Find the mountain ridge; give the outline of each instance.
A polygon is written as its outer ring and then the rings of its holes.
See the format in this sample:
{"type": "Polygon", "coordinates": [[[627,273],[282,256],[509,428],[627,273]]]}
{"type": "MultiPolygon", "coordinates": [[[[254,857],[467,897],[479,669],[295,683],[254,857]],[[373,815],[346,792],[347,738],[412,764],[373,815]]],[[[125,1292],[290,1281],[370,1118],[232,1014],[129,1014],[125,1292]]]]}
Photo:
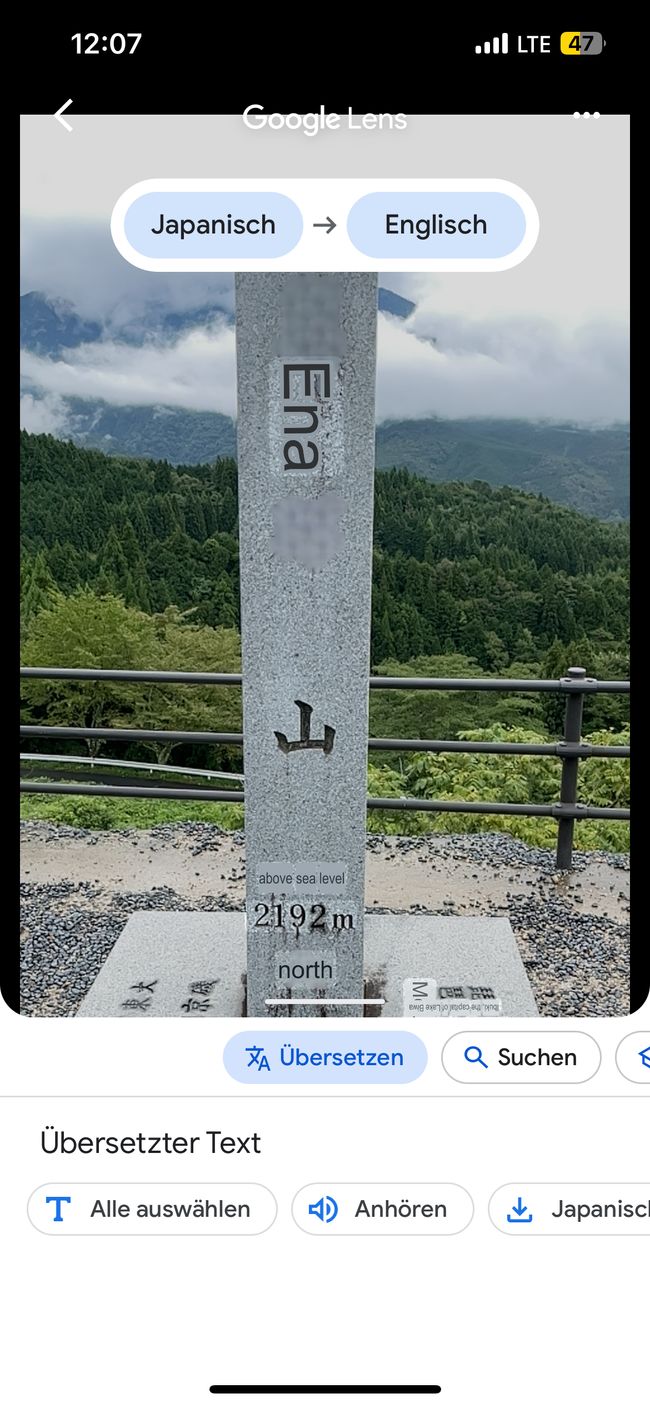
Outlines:
{"type": "MultiPolygon", "coordinates": [[[[402,467],[433,483],[482,481],[493,486],[509,485],[607,521],[617,522],[629,516],[629,434],[627,425],[588,427],[563,422],[477,417],[449,420],[433,417],[382,421],[377,427],[377,468],[402,467]]],[[[116,405],[102,400],[59,396],[55,398],[57,424],[53,433],[82,447],[97,448],[110,455],[166,460],[171,464],[207,464],[236,454],[236,428],[233,419],[217,412],[189,410],[164,404],[116,405]]],[[[21,333],[23,346],[30,353],[53,360],[85,342],[101,342],[103,332],[131,346],[144,344],[152,334],[169,342],[193,327],[204,326],[217,316],[232,325],[233,316],[226,290],[211,304],[181,313],[154,303],[115,329],[81,317],[71,303],[32,291],[21,298],[21,333]]],[[[379,288],[379,309],[390,318],[408,319],[416,305],[388,289],[379,288]]],[[[27,386],[35,401],[46,399],[36,387],[27,386]]]]}
{"type": "MultiPolygon", "coordinates": [[[[482,481],[493,486],[510,486],[607,521],[621,521],[629,516],[629,431],[625,425],[592,430],[560,423],[488,419],[446,420],[432,419],[388,421],[376,426],[376,468],[404,468],[433,483],[482,481]]],[[[190,411],[168,406],[115,406],[103,401],[66,398],[66,427],[56,435],[83,448],[94,448],[112,456],[163,459],[172,464],[212,464],[218,458],[236,455],[236,424],[230,417],[214,412],[190,411]]]]}
{"type": "MultiPolygon", "coordinates": [[[[599,632],[610,641],[624,642],[627,625],[627,533],[625,525],[604,523],[510,487],[491,487],[480,482],[431,484],[401,468],[378,472],[375,485],[373,604],[373,660],[460,651],[496,672],[516,659],[538,658],[557,640],[566,643],[599,632]]],[[[112,457],[49,436],[21,434],[23,583],[31,611],[53,585],[68,594],[80,586],[123,596],[127,603],[156,614],[171,606],[192,613],[192,622],[232,627],[238,624],[239,569],[238,560],[237,468],[234,459],[225,457],[208,466],[112,457]]]]}

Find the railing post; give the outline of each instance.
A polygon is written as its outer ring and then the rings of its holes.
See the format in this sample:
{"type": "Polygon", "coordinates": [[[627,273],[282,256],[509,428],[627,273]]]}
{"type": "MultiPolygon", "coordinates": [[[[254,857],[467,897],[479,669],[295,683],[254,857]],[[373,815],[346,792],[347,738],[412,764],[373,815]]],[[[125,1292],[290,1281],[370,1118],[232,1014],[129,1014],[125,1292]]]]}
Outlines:
{"type": "MultiPolygon", "coordinates": [[[[584,700],[584,693],[579,691],[567,693],[563,739],[563,743],[581,743],[584,700]]],[[[561,818],[559,822],[556,855],[556,868],[562,870],[571,870],[572,860],[574,829],[575,822],[573,818],[561,818]]],[[[564,756],[562,762],[560,797],[560,803],[576,806],[577,798],[577,790],[579,757],[564,756]]],[[[579,667],[573,667],[568,670],[566,678],[573,681],[586,680],[586,669],[579,667]]]]}

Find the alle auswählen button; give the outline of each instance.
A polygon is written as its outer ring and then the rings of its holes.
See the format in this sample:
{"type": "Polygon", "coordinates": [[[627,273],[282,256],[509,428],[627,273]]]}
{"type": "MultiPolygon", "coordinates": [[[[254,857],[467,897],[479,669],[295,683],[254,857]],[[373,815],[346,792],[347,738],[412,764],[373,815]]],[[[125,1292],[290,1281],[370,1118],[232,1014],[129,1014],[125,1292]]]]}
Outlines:
{"type": "Polygon", "coordinates": [[[299,243],[303,228],[302,215],[297,205],[288,197],[276,192],[153,191],[137,197],[126,212],[123,229],[132,248],[143,256],[155,259],[239,258],[243,260],[278,257],[288,253],[299,243]]]}
{"type": "Polygon", "coordinates": [[[412,1082],[422,1074],[427,1064],[427,1052],[423,1042],[415,1035],[403,1032],[382,1032],[371,1035],[354,1031],[292,1032],[277,1030],[242,1031],[229,1040],[223,1053],[226,1071],[236,1080],[262,1087],[278,1083],[309,1084],[399,1084],[412,1082]]]}

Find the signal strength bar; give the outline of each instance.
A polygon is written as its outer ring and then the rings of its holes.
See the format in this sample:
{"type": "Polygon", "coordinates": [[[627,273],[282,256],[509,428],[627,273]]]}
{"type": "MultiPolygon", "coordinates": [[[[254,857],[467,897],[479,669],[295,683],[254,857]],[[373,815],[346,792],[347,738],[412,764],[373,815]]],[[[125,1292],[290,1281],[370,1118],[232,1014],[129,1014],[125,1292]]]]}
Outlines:
{"type": "Polygon", "coordinates": [[[475,45],[475,54],[508,54],[508,34],[503,32],[500,37],[496,36],[491,40],[487,40],[482,44],[475,45]]]}

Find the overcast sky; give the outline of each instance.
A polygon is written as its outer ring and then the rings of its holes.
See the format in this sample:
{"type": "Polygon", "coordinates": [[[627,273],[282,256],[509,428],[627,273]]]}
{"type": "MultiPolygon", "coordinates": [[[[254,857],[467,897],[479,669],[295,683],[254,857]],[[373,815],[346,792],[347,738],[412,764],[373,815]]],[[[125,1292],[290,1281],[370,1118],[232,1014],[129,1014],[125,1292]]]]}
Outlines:
{"type": "Polygon", "coordinates": [[[26,354],[24,418],[29,428],[61,429],[63,395],[102,398],[114,404],[162,404],[234,414],[234,331],[223,316],[172,341],[151,338],[144,347],[124,346],[122,329],[154,304],[179,311],[214,305],[232,310],[232,281],[230,276],[145,273],[125,263],[112,244],[108,224],[115,199],[128,185],[147,176],[211,174],[218,154],[219,174],[275,169],[278,174],[369,175],[389,171],[499,177],[520,183],[536,201],[541,223],[539,242],[529,259],[503,274],[381,275],[380,282],[414,301],[417,309],[405,323],[379,318],[378,418],[485,415],[566,419],[602,423],[628,418],[627,327],[627,119],[604,116],[597,121],[562,117],[410,118],[408,133],[324,133],[310,140],[299,133],[247,133],[237,118],[76,117],[71,109],[72,134],[45,116],[23,118],[23,288],[70,300],[81,316],[102,322],[103,340],[69,351],[60,362],[26,354]]]}

